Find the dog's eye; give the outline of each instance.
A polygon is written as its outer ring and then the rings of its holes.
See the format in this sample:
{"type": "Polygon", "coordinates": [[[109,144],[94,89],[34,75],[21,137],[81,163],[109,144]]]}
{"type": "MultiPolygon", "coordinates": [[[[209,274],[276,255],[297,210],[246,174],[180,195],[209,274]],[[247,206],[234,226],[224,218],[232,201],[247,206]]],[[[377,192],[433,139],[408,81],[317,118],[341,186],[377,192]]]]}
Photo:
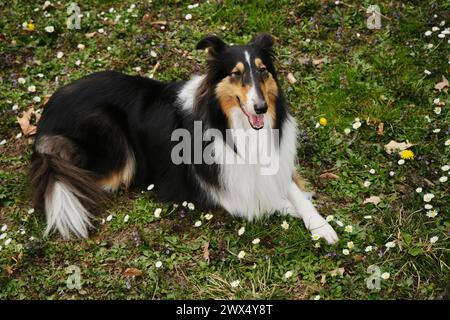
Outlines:
{"type": "Polygon", "coordinates": [[[238,70],[239,71],[233,71],[231,74],[231,76],[236,77],[240,77],[242,76],[242,72],[238,70]]]}

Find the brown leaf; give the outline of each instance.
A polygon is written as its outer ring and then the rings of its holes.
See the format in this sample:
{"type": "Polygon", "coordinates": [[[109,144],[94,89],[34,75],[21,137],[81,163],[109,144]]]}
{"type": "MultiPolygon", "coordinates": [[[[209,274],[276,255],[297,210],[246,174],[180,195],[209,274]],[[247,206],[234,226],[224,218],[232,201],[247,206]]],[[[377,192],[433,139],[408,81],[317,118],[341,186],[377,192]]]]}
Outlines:
{"type": "Polygon", "coordinates": [[[405,142],[400,142],[400,143],[393,140],[392,139],[389,143],[384,146],[385,147],[385,151],[389,154],[392,154],[392,152],[397,151],[402,151],[409,148],[410,147],[414,145],[412,144],[410,144],[407,140],[406,144],[405,142]]]}
{"type": "Polygon", "coordinates": [[[365,199],[363,203],[364,204],[371,203],[375,205],[377,205],[381,202],[381,198],[378,196],[372,196],[370,197],[365,199]]]}
{"type": "Polygon", "coordinates": [[[327,59],[323,58],[318,58],[320,59],[313,59],[312,62],[314,65],[315,66],[319,66],[327,59]]]}
{"type": "Polygon", "coordinates": [[[163,26],[167,25],[167,21],[160,20],[162,21],[157,21],[151,22],[152,25],[156,25],[158,26],[165,25],[163,26]]]}
{"type": "Polygon", "coordinates": [[[45,106],[48,102],[51,96],[52,95],[45,95],[44,97],[44,101],[43,105],[45,106]]]}
{"type": "Polygon", "coordinates": [[[382,121],[380,124],[379,122],[377,133],[380,136],[384,136],[384,124],[382,121]]]}
{"type": "Polygon", "coordinates": [[[124,276],[129,277],[138,277],[142,275],[142,271],[136,268],[127,268],[123,273],[124,276]]]}
{"type": "Polygon", "coordinates": [[[321,274],[321,278],[320,282],[323,286],[326,282],[326,274],[321,274]]]}
{"type": "Polygon", "coordinates": [[[442,81],[435,84],[434,89],[439,90],[437,91],[442,91],[442,90],[446,91],[446,89],[444,89],[449,87],[449,81],[444,77],[446,76],[442,76],[442,81]]]}
{"type": "Polygon", "coordinates": [[[345,268],[343,267],[335,269],[331,271],[330,270],[330,274],[332,277],[336,277],[338,275],[343,276],[344,272],[345,272],[345,268]]]}
{"type": "Polygon", "coordinates": [[[147,12],[146,15],[145,13],[141,20],[142,23],[147,23],[150,18],[150,16],[147,12]]]}
{"type": "Polygon", "coordinates": [[[289,74],[288,72],[287,78],[290,84],[294,84],[298,81],[297,80],[291,72],[289,74]]]}
{"type": "Polygon", "coordinates": [[[326,173],[322,173],[319,177],[321,179],[330,180],[339,179],[339,176],[330,172],[324,172],[326,173]]]}
{"type": "Polygon", "coordinates": [[[208,263],[210,262],[209,251],[209,242],[205,242],[203,246],[203,257],[208,263]]]}
{"type": "Polygon", "coordinates": [[[85,37],[89,39],[95,36],[96,32],[95,30],[94,32],[88,33],[85,34],[85,37]]]}
{"type": "Polygon", "coordinates": [[[31,123],[31,118],[33,114],[37,115],[36,114],[33,107],[32,107],[23,113],[22,117],[17,117],[17,121],[19,124],[24,135],[29,136],[34,135],[36,132],[36,126],[32,124],[31,123]]]}

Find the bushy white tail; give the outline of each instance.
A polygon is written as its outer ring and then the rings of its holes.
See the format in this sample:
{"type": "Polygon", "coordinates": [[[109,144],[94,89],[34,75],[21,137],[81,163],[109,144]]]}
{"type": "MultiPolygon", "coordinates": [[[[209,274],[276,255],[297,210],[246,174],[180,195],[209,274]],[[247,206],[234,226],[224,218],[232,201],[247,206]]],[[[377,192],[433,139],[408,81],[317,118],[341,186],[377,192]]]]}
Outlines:
{"type": "Polygon", "coordinates": [[[45,235],[56,229],[62,235],[64,239],[70,239],[71,235],[84,238],[88,237],[88,228],[92,226],[90,221],[91,215],[83,206],[79,200],[80,195],[76,195],[69,187],[60,181],[56,181],[53,186],[53,190],[45,195],[45,208],[47,220],[47,226],[45,230],[45,235]]]}

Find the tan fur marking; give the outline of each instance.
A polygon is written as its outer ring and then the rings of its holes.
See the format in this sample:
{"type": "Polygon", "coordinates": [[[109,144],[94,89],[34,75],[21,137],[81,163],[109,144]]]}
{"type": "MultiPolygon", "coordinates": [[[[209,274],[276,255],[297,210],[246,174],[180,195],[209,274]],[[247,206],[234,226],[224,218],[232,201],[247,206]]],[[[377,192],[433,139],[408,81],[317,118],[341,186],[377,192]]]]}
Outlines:
{"type": "Polygon", "coordinates": [[[124,167],[120,171],[111,173],[111,174],[99,180],[98,182],[102,187],[104,189],[108,191],[115,191],[122,185],[126,187],[126,188],[130,185],[134,175],[135,167],[135,159],[133,154],[130,154],[124,167]]]}
{"type": "Polygon", "coordinates": [[[278,88],[276,83],[271,73],[268,73],[268,76],[266,80],[261,84],[261,88],[264,96],[264,98],[268,106],[268,111],[270,116],[271,116],[273,123],[273,125],[275,125],[276,115],[276,101],[278,94],[278,88]]]}
{"type": "Polygon", "coordinates": [[[242,62],[238,62],[234,68],[232,69],[232,73],[234,72],[238,72],[238,71],[242,73],[244,73],[245,68],[243,63],[242,62]]]}
{"type": "Polygon", "coordinates": [[[219,99],[222,110],[227,117],[230,126],[231,113],[232,109],[236,107],[239,108],[239,103],[236,97],[238,97],[244,106],[247,102],[247,94],[250,89],[249,85],[242,85],[239,81],[234,82],[230,81],[230,77],[226,77],[217,85],[216,90],[216,95],[219,99]]]}
{"type": "Polygon", "coordinates": [[[255,64],[258,69],[265,68],[267,67],[265,66],[260,58],[255,58],[255,64]]]}
{"type": "Polygon", "coordinates": [[[306,191],[306,183],[301,176],[297,173],[296,173],[294,177],[294,181],[300,190],[305,191],[306,191]]]}

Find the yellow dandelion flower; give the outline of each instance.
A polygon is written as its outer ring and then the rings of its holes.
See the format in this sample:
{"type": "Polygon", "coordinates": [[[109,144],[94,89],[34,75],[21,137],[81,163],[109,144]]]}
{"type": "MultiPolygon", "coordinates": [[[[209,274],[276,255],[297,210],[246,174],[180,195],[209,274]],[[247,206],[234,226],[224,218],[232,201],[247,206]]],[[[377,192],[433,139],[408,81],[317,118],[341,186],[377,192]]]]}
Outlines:
{"type": "Polygon", "coordinates": [[[35,24],[31,23],[28,23],[27,25],[27,29],[31,31],[34,31],[35,29],[35,24]]]}
{"type": "Polygon", "coordinates": [[[413,160],[414,158],[414,152],[410,150],[403,150],[400,155],[402,159],[413,160]]]}
{"type": "Polygon", "coordinates": [[[322,117],[321,119],[320,117],[319,124],[322,126],[326,126],[327,124],[327,119],[322,117]]]}

